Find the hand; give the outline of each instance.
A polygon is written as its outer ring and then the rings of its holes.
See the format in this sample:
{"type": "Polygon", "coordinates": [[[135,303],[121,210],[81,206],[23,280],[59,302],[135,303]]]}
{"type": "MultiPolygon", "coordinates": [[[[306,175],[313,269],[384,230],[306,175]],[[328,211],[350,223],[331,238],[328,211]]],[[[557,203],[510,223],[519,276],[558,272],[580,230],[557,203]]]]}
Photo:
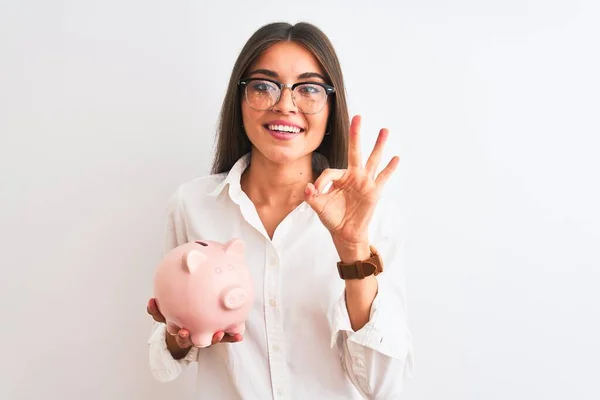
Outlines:
{"type": "MultiPolygon", "coordinates": [[[[186,329],[180,329],[178,333],[170,336],[174,337],[177,344],[181,349],[187,349],[193,346],[189,333],[186,329]]],[[[220,331],[214,334],[212,340],[212,345],[223,342],[239,342],[243,340],[243,335],[240,334],[230,335],[220,331]]],[[[155,299],[151,298],[148,303],[147,308],[147,312],[152,316],[155,321],[162,323],[166,323],[166,318],[160,313],[155,299]]]]}
{"type": "Polygon", "coordinates": [[[368,226],[383,186],[397,167],[399,160],[399,156],[394,156],[383,170],[375,178],[375,173],[380,161],[383,148],[389,133],[387,129],[381,129],[374,147],[364,168],[362,164],[360,145],[360,128],[361,116],[355,116],[352,120],[349,133],[348,166],[347,170],[335,169],[326,169],[313,184],[309,182],[305,190],[305,200],[314,209],[321,221],[330,232],[339,252],[341,247],[354,248],[368,246],[368,226]],[[327,193],[321,193],[330,182],[332,185],[327,193]]]}

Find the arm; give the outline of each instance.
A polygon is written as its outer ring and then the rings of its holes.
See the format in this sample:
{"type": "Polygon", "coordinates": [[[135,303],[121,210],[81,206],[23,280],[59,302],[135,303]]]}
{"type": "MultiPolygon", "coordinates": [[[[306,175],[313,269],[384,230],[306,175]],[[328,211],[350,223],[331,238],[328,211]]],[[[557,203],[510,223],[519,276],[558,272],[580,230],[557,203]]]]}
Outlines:
{"type": "MultiPolygon", "coordinates": [[[[178,377],[191,362],[198,361],[198,357],[201,350],[192,344],[189,332],[182,328],[176,336],[167,333],[165,320],[157,306],[155,300],[151,299],[148,304],[148,313],[154,317],[154,323],[152,333],[148,341],[149,347],[149,363],[152,374],[158,380],[164,382],[173,380],[178,377]]],[[[165,253],[176,247],[189,241],[186,225],[185,210],[181,195],[181,186],[169,201],[168,205],[165,253]]],[[[243,341],[243,334],[227,335],[220,331],[214,334],[212,341],[213,345],[223,342],[233,343],[243,341]]]]}
{"type": "MultiPolygon", "coordinates": [[[[177,335],[166,335],[166,345],[172,357],[178,360],[183,358],[186,356],[193,345],[189,337],[189,333],[185,329],[181,329],[177,335]]],[[[157,306],[155,298],[151,298],[147,306],[147,311],[153,318],[155,322],[166,324],[165,318],[159,310],[157,306]]]]}
{"type": "MultiPolygon", "coordinates": [[[[345,300],[352,330],[356,331],[362,328],[369,320],[372,304],[378,292],[378,282],[375,276],[371,276],[358,280],[345,280],[345,300]]],[[[348,263],[366,259],[370,256],[369,242],[357,246],[342,244],[333,240],[340,256],[341,261],[348,263]]]]}
{"type": "MultiPolygon", "coordinates": [[[[198,349],[193,347],[183,349],[176,343],[176,337],[167,334],[166,325],[162,322],[155,321],[148,341],[149,347],[149,363],[152,374],[156,379],[162,382],[170,381],[178,377],[191,362],[197,361],[198,349]]],[[[166,238],[164,253],[188,241],[183,204],[181,200],[181,186],[170,199],[167,206],[167,215],[166,238]]]]}
{"type": "MultiPolygon", "coordinates": [[[[331,347],[336,346],[341,353],[342,363],[348,377],[357,389],[368,399],[385,399],[398,398],[403,388],[406,377],[412,374],[413,362],[412,339],[408,328],[404,278],[403,241],[396,230],[399,225],[390,222],[387,229],[378,235],[379,239],[372,244],[380,251],[384,264],[384,272],[378,276],[357,280],[347,281],[344,292],[334,306],[330,315],[332,334],[331,347]]],[[[350,255],[345,261],[351,261],[351,252],[347,253],[338,249],[341,258],[350,255]]],[[[368,256],[362,254],[360,258],[364,259],[368,256]]]]}
{"type": "Polygon", "coordinates": [[[172,336],[166,333],[166,326],[164,323],[154,322],[152,333],[148,342],[149,346],[149,362],[150,370],[154,378],[161,382],[167,382],[175,379],[187,368],[190,363],[197,361],[198,353],[198,349],[194,347],[185,350],[186,354],[182,356],[179,354],[173,355],[167,346],[167,338],[172,336]]]}
{"type": "Polygon", "coordinates": [[[305,201],[315,210],[321,221],[331,234],[340,258],[350,261],[367,258],[366,246],[370,238],[375,237],[373,244],[378,250],[384,263],[384,273],[373,279],[366,279],[361,282],[347,282],[338,302],[333,308],[330,318],[332,332],[332,347],[337,345],[348,377],[359,391],[369,398],[387,399],[396,398],[401,390],[405,374],[410,372],[412,365],[412,347],[407,322],[402,256],[403,243],[398,231],[403,225],[392,221],[398,202],[390,203],[383,213],[378,212],[381,229],[374,235],[369,235],[371,218],[378,207],[384,186],[399,163],[399,157],[395,155],[381,171],[377,173],[384,145],[390,131],[381,128],[372,152],[364,164],[361,154],[360,145],[361,116],[355,116],[350,123],[348,149],[348,165],[346,169],[325,169],[313,184],[309,182],[305,189],[305,201]],[[332,187],[325,191],[330,182],[332,187]]]}

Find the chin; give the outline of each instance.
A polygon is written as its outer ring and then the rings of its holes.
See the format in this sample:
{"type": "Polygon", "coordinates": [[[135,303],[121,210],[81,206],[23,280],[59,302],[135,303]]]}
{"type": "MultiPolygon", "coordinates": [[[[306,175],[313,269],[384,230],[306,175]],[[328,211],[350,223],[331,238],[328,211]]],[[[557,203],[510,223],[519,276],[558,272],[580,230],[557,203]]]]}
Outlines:
{"type": "Polygon", "coordinates": [[[273,146],[263,151],[256,149],[261,155],[270,161],[274,163],[283,165],[292,163],[310,155],[312,152],[307,153],[290,147],[273,146]]]}
{"type": "Polygon", "coordinates": [[[278,164],[287,164],[298,160],[306,156],[306,154],[300,153],[297,151],[293,151],[293,149],[272,149],[269,153],[269,158],[274,162],[278,164]]]}
{"type": "Polygon", "coordinates": [[[253,135],[249,136],[253,146],[253,150],[261,155],[260,156],[273,163],[280,165],[289,164],[310,156],[315,149],[319,146],[320,142],[315,137],[306,134],[306,132],[291,140],[279,140],[275,139],[268,133],[264,131],[255,131],[253,135]]]}

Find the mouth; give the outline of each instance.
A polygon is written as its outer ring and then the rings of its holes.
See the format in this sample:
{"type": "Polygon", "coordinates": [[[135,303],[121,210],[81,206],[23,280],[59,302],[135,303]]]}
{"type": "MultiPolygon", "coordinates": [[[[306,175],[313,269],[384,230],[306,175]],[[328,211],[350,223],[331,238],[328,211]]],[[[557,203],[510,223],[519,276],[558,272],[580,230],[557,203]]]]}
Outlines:
{"type": "Polygon", "coordinates": [[[280,133],[296,134],[304,132],[304,129],[301,128],[296,126],[284,125],[270,124],[266,124],[262,126],[271,132],[280,133]]]}
{"type": "Polygon", "coordinates": [[[262,125],[272,137],[279,140],[290,140],[302,134],[305,130],[297,126],[270,124],[262,125]]]}

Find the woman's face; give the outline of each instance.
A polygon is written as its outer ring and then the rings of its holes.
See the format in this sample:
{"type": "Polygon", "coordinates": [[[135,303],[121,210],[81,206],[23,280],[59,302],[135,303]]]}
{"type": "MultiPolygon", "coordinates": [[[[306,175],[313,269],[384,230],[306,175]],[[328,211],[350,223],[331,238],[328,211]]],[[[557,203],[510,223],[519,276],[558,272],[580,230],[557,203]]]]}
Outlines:
{"type": "MultiPolygon", "coordinates": [[[[274,163],[285,164],[310,155],[322,142],[326,130],[329,112],[328,100],[319,112],[310,115],[302,113],[292,100],[292,92],[286,87],[281,93],[279,102],[269,110],[261,111],[257,110],[256,104],[268,97],[270,92],[275,93],[275,86],[269,87],[256,82],[248,82],[250,93],[254,92],[254,109],[242,94],[242,114],[244,128],[254,148],[264,157],[274,163]]],[[[324,79],[325,75],[315,57],[302,46],[292,42],[280,42],[267,49],[249,68],[249,73],[243,78],[264,78],[287,84],[305,81],[327,83],[324,79]]],[[[295,97],[314,95],[315,90],[307,86],[295,97]]],[[[303,100],[304,104],[308,104],[309,100],[303,100]]]]}

